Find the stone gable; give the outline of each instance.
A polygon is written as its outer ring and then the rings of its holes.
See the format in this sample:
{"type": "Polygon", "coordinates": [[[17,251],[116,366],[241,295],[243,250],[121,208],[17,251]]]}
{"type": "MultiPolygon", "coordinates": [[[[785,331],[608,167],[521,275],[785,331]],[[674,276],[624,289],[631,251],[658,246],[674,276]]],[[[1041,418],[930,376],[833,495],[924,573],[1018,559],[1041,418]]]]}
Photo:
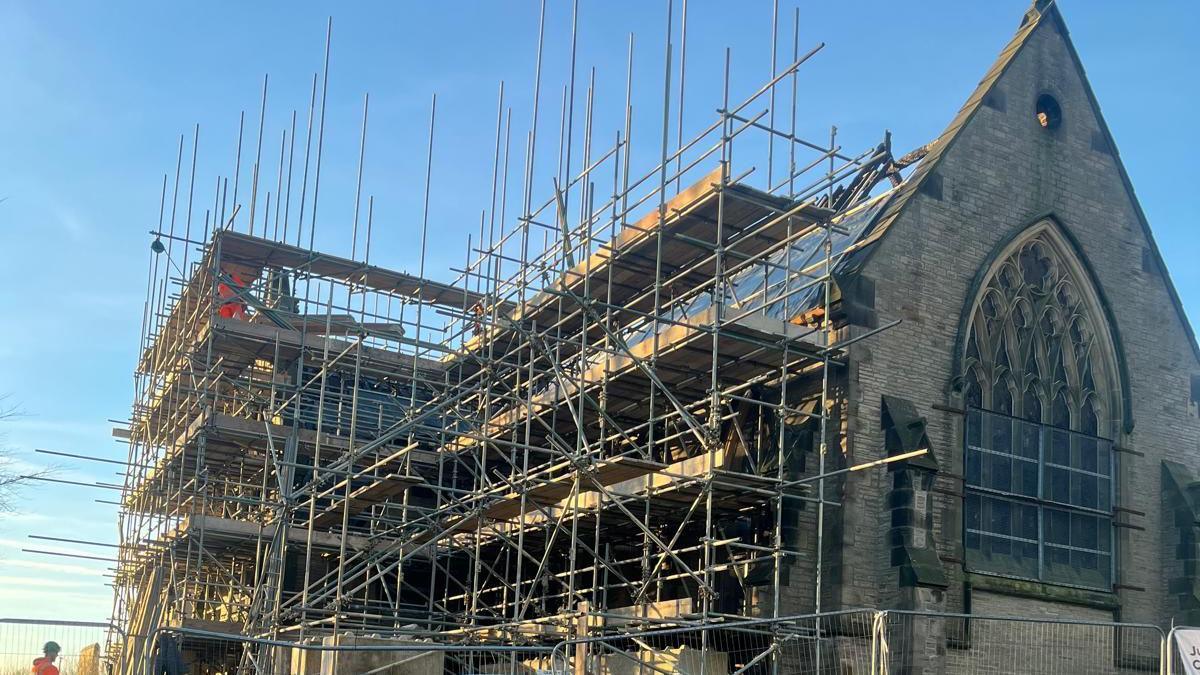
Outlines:
{"type": "Polygon", "coordinates": [[[836,531],[856,533],[835,559],[840,606],[901,607],[914,604],[932,609],[994,613],[1012,608],[1005,598],[1026,597],[1069,616],[1095,619],[1097,611],[1127,621],[1168,623],[1177,611],[1167,593],[1168,583],[1182,573],[1163,534],[1169,528],[1161,501],[1163,459],[1174,461],[1200,476],[1200,427],[1191,398],[1191,380],[1200,369],[1193,338],[1125,178],[1056,9],[1050,9],[1001,63],[990,87],[978,92],[931,164],[917,170],[924,184],[910,194],[860,270],[876,285],[875,307],[880,323],[902,318],[903,323],[854,346],[848,374],[848,458],[850,464],[882,457],[886,442],[879,417],[882,396],[898,396],[913,402],[927,421],[926,429],[940,469],[933,490],[933,536],[950,585],[944,592],[914,594],[902,588],[899,569],[890,564],[889,515],[892,480],[888,472],[864,472],[843,484],[836,531]],[[962,536],[963,414],[954,383],[959,367],[964,307],[973,299],[979,276],[1003,245],[1029,226],[1047,218],[1057,224],[1091,274],[1108,314],[1124,368],[1125,430],[1118,438],[1117,522],[1133,526],[1116,528],[1116,592],[1104,594],[964,574],[962,536]],[[1043,128],[1036,117],[1038,97],[1049,95],[1062,112],[1056,128],[1043,128]]]}

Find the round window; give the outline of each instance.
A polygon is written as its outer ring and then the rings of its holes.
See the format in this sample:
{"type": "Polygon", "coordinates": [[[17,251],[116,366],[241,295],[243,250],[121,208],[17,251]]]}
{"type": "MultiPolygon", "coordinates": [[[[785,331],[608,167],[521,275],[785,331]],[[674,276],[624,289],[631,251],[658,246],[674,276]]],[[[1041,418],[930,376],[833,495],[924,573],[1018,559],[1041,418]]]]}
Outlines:
{"type": "Polygon", "coordinates": [[[1047,129],[1055,129],[1061,124],[1062,118],[1062,114],[1060,106],[1054,97],[1048,94],[1041,94],[1036,101],[1036,119],[1040,127],[1047,129]]]}

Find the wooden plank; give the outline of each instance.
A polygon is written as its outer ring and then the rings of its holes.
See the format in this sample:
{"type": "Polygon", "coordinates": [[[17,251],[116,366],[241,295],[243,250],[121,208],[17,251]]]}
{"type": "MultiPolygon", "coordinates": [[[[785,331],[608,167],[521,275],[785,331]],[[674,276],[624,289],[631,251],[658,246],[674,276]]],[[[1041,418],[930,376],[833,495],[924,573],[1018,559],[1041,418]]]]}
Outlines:
{"type": "MultiPolygon", "coordinates": [[[[610,241],[599,246],[597,251],[561,275],[549,289],[539,292],[512,316],[514,320],[563,321],[563,333],[577,328],[578,317],[563,318],[560,306],[564,303],[572,310],[574,304],[562,297],[564,293],[582,296],[587,287],[592,298],[624,306],[637,311],[652,311],[653,296],[644,292],[653,284],[653,272],[659,251],[659,232],[663,234],[661,257],[664,273],[661,284],[676,297],[712,277],[716,261],[702,262],[711,255],[715,244],[717,215],[719,208],[721,171],[716,169],[671,199],[666,205],[666,219],[661,219],[656,208],[634,223],[628,224],[610,241]],[[673,270],[697,267],[688,274],[674,274],[673,270]]],[[[830,217],[833,212],[814,205],[806,205],[792,216],[751,235],[739,236],[743,232],[752,232],[763,221],[795,206],[792,201],[739,184],[728,184],[723,189],[730,198],[725,200],[722,218],[727,256],[736,261],[758,255],[786,237],[787,233],[830,217]]],[[[465,353],[480,349],[489,341],[507,335],[509,328],[491,325],[482,335],[473,336],[465,346],[465,353]]],[[[443,361],[455,361],[462,355],[450,354],[443,361]]]]}
{"type": "MultiPolygon", "coordinates": [[[[343,519],[343,512],[348,509],[351,516],[357,515],[371,506],[382,503],[395,496],[401,494],[410,487],[423,483],[423,479],[415,476],[402,476],[398,474],[392,474],[381,478],[372,478],[373,482],[355,489],[347,499],[339,499],[331,506],[313,517],[313,528],[323,530],[340,523],[343,519]]],[[[343,492],[347,484],[345,479],[334,488],[335,492],[343,492]]]]}
{"type": "MultiPolygon", "coordinates": [[[[685,323],[667,325],[655,340],[653,335],[630,345],[625,352],[606,354],[605,358],[564,384],[549,387],[532,397],[528,404],[515,405],[497,414],[482,427],[480,434],[487,436],[500,435],[507,428],[524,420],[526,415],[565,415],[564,399],[578,395],[579,390],[590,391],[606,381],[609,386],[620,385],[626,377],[644,388],[651,386],[638,366],[639,362],[645,363],[657,354],[656,370],[665,383],[671,384],[691,375],[696,356],[686,350],[703,343],[703,352],[710,354],[712,335],[708,328],[715,323],[716,307],[710,307],[685,323]],[[668,372],[672,366],[676,367],[674,376],[668,372]]],[[[764,342],[795,341],[811,336],[812,331],[785,321],[756,314],[741,316],[742,311],[726,309],[726,315],[737,316],[737,321],[723,322],[723,334],[718,337],[718,354],[728,358],[735,358],[747,354],[757,348],[754,344],[734,335],[732,331],[764,342]]],[[[775,368],[754,361],[737,359],[736,367],[722,369],[721,376],[730,379],[746,379],[775,368]]],[[[452,450],[473,447],[478,442],[475,438],[459,437],[450,443],[452,450]]],[[[814,352],[819,345],[811,345],[814,352]]]]}
{"type": "MultiPolygon", "coordinates": [[[[324,325],[311,324],[306,331],[283,329],[273,325],[232,318],[217,317],[210,326],[207,322],[195,339],[192,350],[208,343],[210,335],[215,360],[213,370],[233,379],[240,377],[245,369],[257,359],[273,360],[278,356],[281,363],[293,359],[303,350],[313,354],[324,354],[327,343],[330,354],[337,354],[351,347],[356,355],[360,355],[363,368],[403,375],[414,374],[414,357],[396,350],[360,345],[354,349],[354,341],[323,336],[324,325]]],[[[142,416],[154,430],[164,413],[160,409],[166,406],[171,413],[173,402],[185,399],[193,384],[186,371],[170,370],[166,375],[142,416]]],[[[416,378],[428,382],[437,382],[445,366],[434,360],[420,358],[416,360],[416,378]]],[[[197,368],[192,374],[200,374],[197,368]]]]}
{"type": "MultiPolygon", "coordinates": [[[[205,434],[206,446],[206,459],[211,470],[219,474],[222,468],[221,459],[235,458],[249,465],[261,466],[269,437],[280,448],[292,432],[292,427],[202,410],[186,425],[186,429],[171,443],[164,447],[163,455],[147,468],[144,479],[130,489],[127,498],[138,495],[144,490],[154,486],[160,475],[169,475],[166,469],[183,456],[183,449],[195,442],[201,433],[205,434]],[[250,448],[259,452],[247,452],[250,448]]],[[[433,452],[417,449],[414,444],[399,449],[372,464],[357,463],[358,471],[365,474],[387,466],[410,454],[417,466],[436,466],[437,458],[433,452]]],[[[343,451],[349,448],[349,438],[323,433],[319,436],[321,446],[343,451]]],[[[317,440],[317,432],[301,428],[296,431],[297,439],[301,447],[315,447],[317,440]]]]}
{"type": "MultiPolygon", "coordinates": [[[[690,597],[649,603],[643,605],[615,608],[604,611],[604,616],[589,615],[586,620],[590,626],[599,628],[602,621],[605,626],[621,626],[637,622],[659,622],[676,620],[695,614],[694,604],[690,597]]],[[[448,631],[443,634],[456,636],[467,635],[501,641],[516,635],[531,637],[564,637],[568,634],[567,624],[579,620],[576,613],[562,613],[528,620],[502,628],[492,627],[465,627],[448,631]]]]}
{"type": "Polygon", "coordinates": [[[691,598],[684,598],[660,601],[641,605],[609,609],[606,613],[606,624],[610,626],[624,625],[641,621],[662,621],[683,618],[694,613],[694,604],[691,598]]]}
{"type": "MultiPolygon", "coordinates": [[[[624,456],[598,462],[592,473],[596,480],[602,485],[607,486],[666,469],[667,465],[634,457],[624,456]]],[[[584,487],[584,491],[595,490],[594,485],[584,487]]]]}
{"type": "MultiPolygon", "coordinates": [[[[643,498],[654,512],[665,518],[681,517],[704,490],[704,479],[708,474],[710,456],[706,453],[667,465],[655,465],[661,467],[644,475],[613,483],[606,488],[615,496],[643,498]]],[[[735,510],[747,505],[762,504],[767,497],[753,490],[775,491],[778,482],[775,478],[726,470],[729,454],[725,449],[718,449],[712,456],[714,506],[723,510],[735,510]]],[[[618,514],[600,494],[593,492],[579,494],[573,501],[565,499],[554,505],[544,505],[542,510],[529,509],[520,523],[509,521],[494,522],[487,525],[482,533],[496,532],[511,536],[520,529],[533,532],[559,517],[564,511],[590,514],[597,513],[609,520],[607,527],[618,527],[627,520],[626,516],[618,514]]],[[[808,488],[802,486],[789,490],[790,494],[804,493],[808,488]]]]}
{"type": "MultiPolygon", "coordinates": [[[[206,546],[221,543],[235,547],[243,547],[252,550],[261,532],[264,539],[269,539],[275,536],[277,523],[262,525],[258,523],[208,515],[188,515],[182,521],[168,537],[182,540],[188,537],[198,536],[203,531],[206,546]]],[[[333,550],[340,548],[341,536],[323,532],[313,532],[312,542],[315,547],[333,550]]],[[[286,531],[288,543],[304,545],[308,540],[307,527],[289,526],[286,531]]],[[[368,544],[368,538],[357,535],[346,535],[347,547],[354,549],[362,549],[368,544]]]]}
{"type": "Polygon", "coordinates": [[[295,314],[275,310],[276,316],[295,326],[304,325],[310,334],[325,335],[349,335],[353,336],[361,334],[372,335],[386,339],[395,340],[404,336],[406,332],[400,322],[382,322],[360,321],[357,317],[347,314],[295,314]]]}
{"type": "MultiPolygon", "coordinates": [[[[283,329],[274,325],[232,318],[216,317],[212,326],[214,349],[220,354],[244,355],[252,359],[257,358],[272,359],[278,343],[281,359],[293,358],[300,349],[323,354],[327,343],[331,355],[340,353],[353,345],[352,341],[321,336],[325,329],[325,321],[314,314],[304,331],[283,329]]],[[[364,364],[380,368],[389,368],[399,373],[411,373],[413,369],[413,356],[392,350],[360,345],[357,349],[364,364]]],[[[432,373],[440,373],[445,367],[438,362],[428,359],[418,359],[417,370],[432,373]]]]}
{"type": "MultiPolygon", "coordinates": [[[[279,267],[302,270],[315,275],[363,285],[376,290],[400,294],[429,303],[458,309],[469,308],[486,300],[486,296],[467,289],[413,275],[359,262],[350,259],[314,251],[230,230],[224,230],[214,235],[214,241],[220,243],[222,260],[258,267],[279,267]]],[[[500,309],[505,312],[511,311],[511,305],[505,304],[500,309]]]]}
{"type": "MultiPolygon", "coordinates": [[[[696,494],[678,494],[680,487],[687,482],[703,476],[707,473],[709,455],[705,454],[668,465],[631,458],[619,458],[611,461],[617,468],[610,470],[605,477],[605,488],[614,495],[643,497],[655,501],[667,500],[688,505],[696,494]],[[631,473],[638,474],[627,478],[631,473]]],[[[605,507],[607,503],[603,494],[592,487],[591,491],[583,491],[571,501],[568,493],[557,503],[541,505],[543,509],[529,508],[520,523],[511,522],[511,516],[519,514],[519,495],[516,496],[517,510],[509,515],[510,520],[496,519],[486,527],[499,532],[512,532],[522,528],[537,528],[558,517],[565,509],[590,513],[605,507]]],[[[448,526],[463,532],[473,531],[477,524],[477,516],[467,516],[461,523],[455,522],[448,526]]],[[[723,466],[725,453],[718,449],[714,459],[716,466],[723,466]]],[[[513,499],[511,493],[506,499],[513,499]]]]}
{"type": "MultiPolygon", "coordinates": [[[[479,514],[453,518],[446,523],[445,529],[466,533],[475,530],[480,521],[508,521],[521,514],[522,496],[540,507],[554,507],[570,497],[576,473],[568,472],[522,492],[510,492],[488,506],[479,514]]],[[[666,465],[631,457],[619,457],[606,460],[598,460],[591,470],[594,480],[581,481],[581,495],[598,491],[596,483],[606,487],[665,469],[666,465]]],[[[526,510],[525,519],[541,519],[540,510],[534,505],[526,510]]]]}
{"type": "MultiPolygon", "coordinates": [[[[194,630],[199,630],[220,633],[238,635],[242,634],[245,627],[243,622],[210,620],[191,618],[183,618],[183,619],[169,623],[169,627],[175,627],[194,630]]],[[[203,642],[209,638],[199,638],[198,641],[203,642]]],[[[188,639],[185,633],[184,638],[188,639]]]]}

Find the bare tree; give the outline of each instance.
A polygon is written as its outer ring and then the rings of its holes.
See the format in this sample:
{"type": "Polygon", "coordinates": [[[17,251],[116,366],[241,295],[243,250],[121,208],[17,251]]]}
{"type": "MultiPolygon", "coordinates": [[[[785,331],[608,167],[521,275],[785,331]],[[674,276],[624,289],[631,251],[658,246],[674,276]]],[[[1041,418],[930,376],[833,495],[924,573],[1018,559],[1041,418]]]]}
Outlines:
{"type": "MultiPolygon", "coordinates": [[[[3,434],[0,432],[0,513],[8,513],[14,509],[17,493],[22,484],[31,478],[44,475],[46,471],[37,472],[31,475],[22,475],[18,469],[12,448],[5,444],[3,434]]],[[[8,395],[0,395],[0,423],[11,420],[22,414],[17,406],[7,404],[8,395]]]]}

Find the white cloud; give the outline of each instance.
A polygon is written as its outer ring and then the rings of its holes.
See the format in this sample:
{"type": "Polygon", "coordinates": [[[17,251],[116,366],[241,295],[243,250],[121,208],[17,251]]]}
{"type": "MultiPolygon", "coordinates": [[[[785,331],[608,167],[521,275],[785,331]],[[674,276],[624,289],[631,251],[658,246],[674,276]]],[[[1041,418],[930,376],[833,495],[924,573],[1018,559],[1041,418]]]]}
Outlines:
{"type": "Polygon", "coordinates": [[[75,420],[59,420],[28,416],[6,420],[6,428],[15,433],[20,431],[85,436],[110,436],[112,424],[107,422],[82,422],[75,420]]]}
{"type": "Polygon", "coordinates": [[[58,222],[61,227],[72,240],[78,242],[83,240],[90,231],[90,226],[74,210],[59,206],[56,210],[55,216],[58,222]]]}
{"type": "Polygon", "coordinates": [[[5,468],[11,472],[18,475],[24,475],[37,473],[48,468],[47,466],[29,461],[21,457],[13,455],[5,458],[4,461],[5,468]]]}
{"type": "Polygon", "coordinates": [[[32,539],[20,540],[0,538],[0,546],[5,546],[16,549],[31,547],[46,551],[71,555],[78,555],[104,557],[115,556],[115,553],[97,553],[101,548],[92,548],[84,549],[71,547],[51,541],[32,539]]]}
{"type": "Polygon", "coordinates": [[[35,560],[15,559],[0,560],[0,569],[9,568],[20,568],[37,570],[50,573],[83,576],[99,579],[104,570],[96,568],[91,568],[81,565],[47,562],[35,560]]]}
{"type": "Polygon", "coordinates": [[[40,618],[64,620],[101,621],[108,617],[111,610],[112,596],[109,588],[98,583],[94,592],[28,586],[24,587],[0,586],[0,605],[18,615],[18,618],[40,618]]]}
{"type": "Polygon", "coordinates": [[[15,513],[11,513],[6,516],[5,521],[11,523],[15,522],[22,523],[34,523],[45,522],[55,520],[46,514],[31,512],[19,512],[15,513]]]}
{"type": "Polygon", "coordinates": [[[98,580],[85,581],[64,579],[0,575],[0,587],[11,586],[48,588],[93,588],[100,585],[98,580]]]}

